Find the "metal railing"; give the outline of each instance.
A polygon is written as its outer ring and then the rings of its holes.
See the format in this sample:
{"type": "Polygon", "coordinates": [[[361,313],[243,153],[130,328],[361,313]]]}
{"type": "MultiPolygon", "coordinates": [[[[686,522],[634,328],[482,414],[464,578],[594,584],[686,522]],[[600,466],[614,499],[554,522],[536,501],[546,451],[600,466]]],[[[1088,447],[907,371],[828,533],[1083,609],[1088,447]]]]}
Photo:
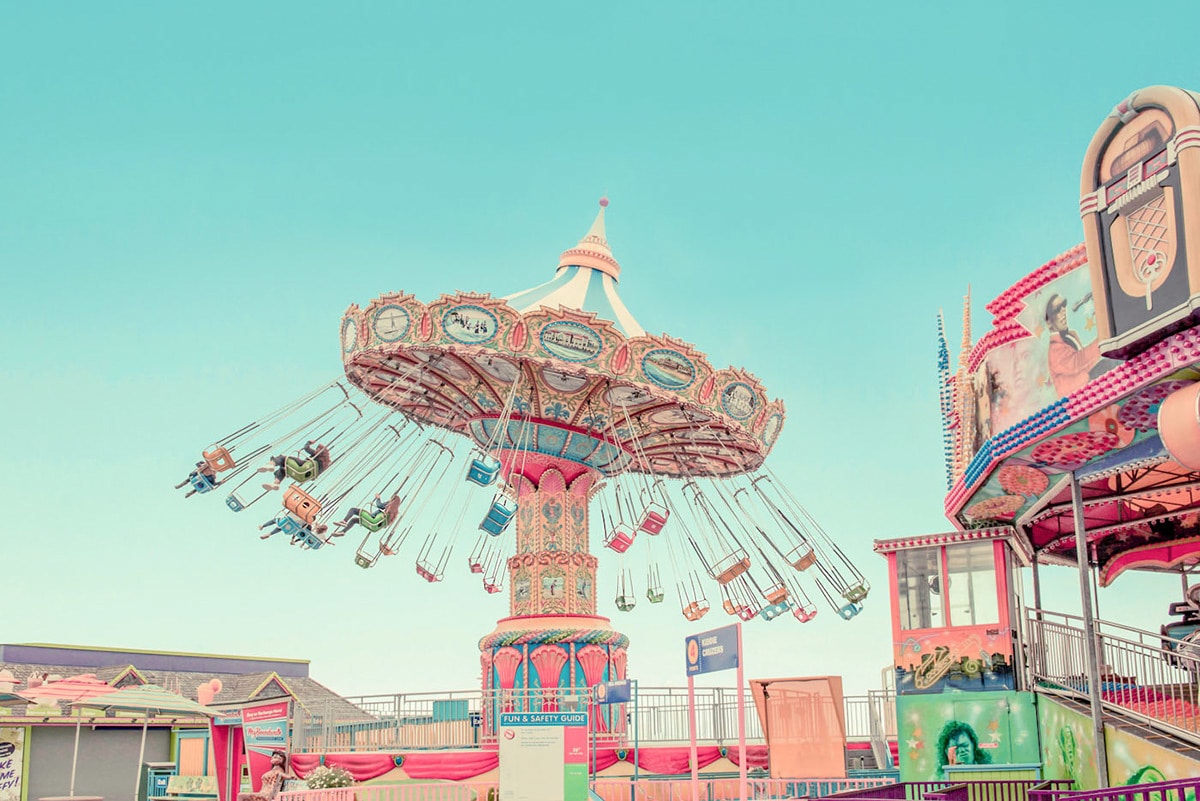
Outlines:
{"type": "MultiPolygon", "coordinates": [[[[794,779],[776,779],[757,778],[748,780],[748,797],[754,799],[780,799],[821,798],[846,790],[864,790],[886,784],[890,779],[868,778],[794,779]]],[[[614,779],[595,779],[591,784],[592,790],[604,801],[692,801],[691,779],[614,779]]],[[[735,801],[741,798],[739,780],[735,778],[702,778],[698,781],[700,801],[735,801]]]]}
{"type": "Polygon", "coordinates": [[[829,797],[843,801],[1029,801],[1036,790],[1047,788],[1069,788],[1072,784],[1071,780],[1001,779],[987,779],[965,782],[937,781],[895,783],[864,790],[848,790],[829,797]]]}
{"type": "MultiPolygon", "coordinates": [[[[298,711],[294,732],[300,749],[309,752],[363,751],[392,749],[473,748],[494,743],[496,717],[503,712],[522,712],[588,710],[592,699],[587,688],[560,688],[548,690],[481,691],[477,690],[347,697],[344,701],[310,704],[298,711]]],[[[599,744],[632,741],[635,731],[640,745],[683,743],[689,740],[686,687],[646,687],[637,689],[634,703],[591,707],[599,744]]],[[[851,696],[844,699],[846,738],[850,741],[870,741],[883,748],[896,737],[895,696],[878,690],[869,696],[851,696]]],[[[729,744],[737,741],[737,694],[734,688],[696,688],[697,739],[706,743],[729,744]]],[[[764,737],[750,690],[746,691],[746,735],[749,742],[762,744],[764,737]]]]}
{"type": "Polygon", "coordinates": [[[1183,801],[1200,797],[1200,776],[1192,778],[1134,785],[1130,785],[1082,791],[1076,791],[1053,788],[1030,790],[1028,801],[1183,801]]]}
{"type": "Polygon", "coordinates": [[[1197,682],[1200,677],[1200,664],[1177,650],[1188,644],[1161,635],[1106,621],[1096,621],[1094,640],[1086,643],[1082,617],[1039,610],[1031,610],[1027,622],[1030,650],[1029,668],[1033,682],[1041,689],[1086,698],[1088,694],[1086,655],[1088,647],[1095,649],[1100,670],[1100,693],[1103,706],[1194,743],[1200,744],[1200,695],[1197,682]]]}
{"type": "Polygon", "coordinates": [[[495,801],[499,798],[496,782],[434,782],[422,783],[414,782],[394,785],[358,785],[347,788],[313,789],[301,789],[282,792],[276,796],[276,801],[495,801]]]}

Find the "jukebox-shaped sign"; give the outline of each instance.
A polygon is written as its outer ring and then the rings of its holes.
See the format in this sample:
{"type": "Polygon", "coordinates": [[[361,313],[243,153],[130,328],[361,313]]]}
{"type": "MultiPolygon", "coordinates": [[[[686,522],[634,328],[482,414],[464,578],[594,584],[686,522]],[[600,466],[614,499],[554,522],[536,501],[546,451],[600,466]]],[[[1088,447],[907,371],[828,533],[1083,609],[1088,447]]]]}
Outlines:
{"type": "Polygon", "coordinates": [[[1137,91],[1115,108],[1096,133],[1087,152],[1082,170],[1080,207],[1095,298],[1102,354],[1125,359],[1178,330],[1194,324],[1194,314],[1200,306],[1200,96],[1174,87],[1157,86],[1137,91]]]}

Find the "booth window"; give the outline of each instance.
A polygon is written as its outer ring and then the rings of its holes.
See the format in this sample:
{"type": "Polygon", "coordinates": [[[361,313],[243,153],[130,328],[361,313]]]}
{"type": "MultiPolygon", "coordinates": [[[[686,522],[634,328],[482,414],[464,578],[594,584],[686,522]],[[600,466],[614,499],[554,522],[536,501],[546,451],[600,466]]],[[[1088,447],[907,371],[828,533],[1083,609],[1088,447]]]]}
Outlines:
{"type": "Polygon", "coordinates": [[[940,548],[932,547],[899,551],[897,555],[898,598],[900,625],[904,630],[937,628],[945,625],[940,587],[941,580],[940,561],[940,548]]]}
{"type": "Polygon", "coordinates": [[[949,625],[964,626],[995,624],[999,622],[999,614],[994,547],[991,542],[978,542],[964,545],[957,545],[946,549],[950,618],[949,625]]]}

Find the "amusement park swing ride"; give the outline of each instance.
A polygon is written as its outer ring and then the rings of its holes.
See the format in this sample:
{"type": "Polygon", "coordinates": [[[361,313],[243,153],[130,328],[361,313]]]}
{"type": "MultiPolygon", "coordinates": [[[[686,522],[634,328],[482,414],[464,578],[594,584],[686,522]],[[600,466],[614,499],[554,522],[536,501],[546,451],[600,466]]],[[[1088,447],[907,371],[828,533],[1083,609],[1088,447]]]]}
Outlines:
{"type": "Polygon", "coordinates": [[[578,245],[564,252],[551,281],[504,298],[461,292],[425,304],[405,293],[389,293],[344,312],[341,325],[344,376],[213,443],[183,483],[189,493],[222,495],[229,509],[261,523],[264,540],[281,533],[295,546],[315,551],[340,543],[356,543],[354,563],[367,570],[407,548],[415,553],[415,572],[428,583],[441,582],[455,549],[470,548],[465,565],[489,593],[510,592],[510,616],[480,642],[485,687],[585,686],[624,676],[627,639],[596,611],[598,558],[590,551],[590,524],[598,518],[603,548],[613,553],[616,610],[629,613],[640,602],[663,604],[671,585],[685,619],[699,622],[717,601],[724,612],[744,621],[790,616],[804,624],[818,614],[817,598],[847,621],[859,614],[870,587],[864,577],[765,463],[785,421],[783,403],[768,399],[758,379],[741,369],[714,369],[700,351],[677,339],[646,334],[616,294],[620,268],[606,242],[603,198],[595,221],[578,245]],[[467,519],[472,497],[491,494],[481,518],[467,519]],[[626,564],[628,554],[644,549],[645,575],[626,564]]]}

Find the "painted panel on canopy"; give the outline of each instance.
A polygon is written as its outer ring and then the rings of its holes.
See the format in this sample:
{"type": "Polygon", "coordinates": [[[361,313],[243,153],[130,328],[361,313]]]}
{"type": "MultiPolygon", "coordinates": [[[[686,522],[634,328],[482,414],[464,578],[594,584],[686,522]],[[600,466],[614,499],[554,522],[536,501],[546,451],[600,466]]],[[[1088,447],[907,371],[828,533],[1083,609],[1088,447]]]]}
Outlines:
{"type": "Polygon", "coordinates": [[[975,454],[987,439],[1011,427],[1061,398],[1071,394],[1120,363],[1100,357],[1091,282],[1085,264],[1046,284],[1026,297],[1015,321],[1028,333],[1024,337],[993,347],[959,392],[963,425],[963,448],[968,457],[975,454]]]}
{"type": "Polygon", "coordinates": [[[946,779],[944,768],[948,765],[1006,765],[1038,763],[1039,755],[1036,709],[1032,694],[1008,691],[906,696],[897,697],[897,710],[901,781],[937,781],[946,779]]]}

